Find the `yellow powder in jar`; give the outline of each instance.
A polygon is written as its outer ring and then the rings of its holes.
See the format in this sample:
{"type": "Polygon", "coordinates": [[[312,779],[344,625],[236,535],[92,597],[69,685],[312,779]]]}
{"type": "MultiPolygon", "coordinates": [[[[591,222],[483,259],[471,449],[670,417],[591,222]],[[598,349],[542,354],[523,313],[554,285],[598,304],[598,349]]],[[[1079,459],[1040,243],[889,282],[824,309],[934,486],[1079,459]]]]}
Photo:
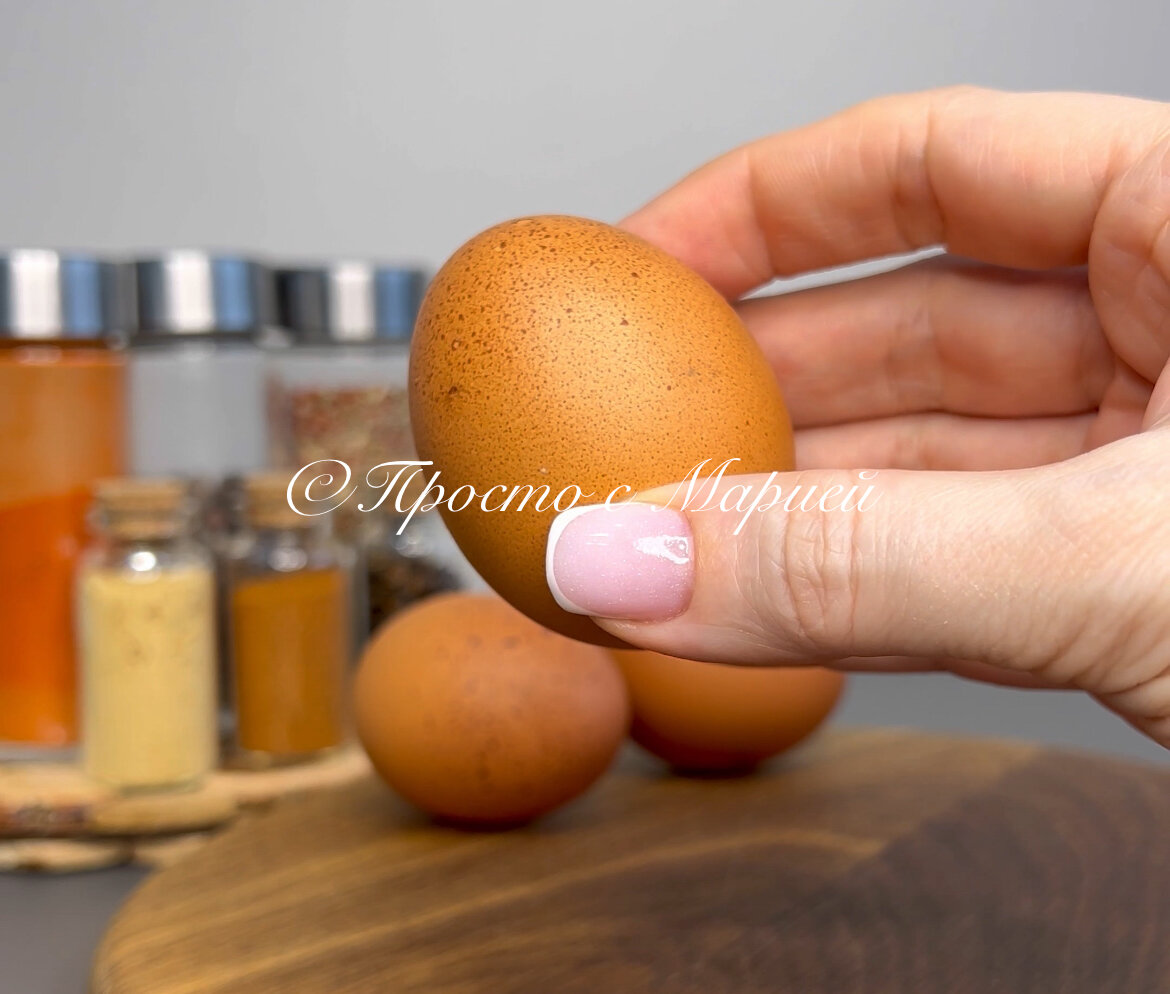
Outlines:
{"type": "Polygon", "coordinates": [[[90,567],[80,577],[80,629],[83,660],[83,766],[89,776],[126,790],[184,786],[195,783],[215,765],[217,746],[216,722],[214,585],[210,569],[190,566],[138,574],[125,569],[90,567]]]}

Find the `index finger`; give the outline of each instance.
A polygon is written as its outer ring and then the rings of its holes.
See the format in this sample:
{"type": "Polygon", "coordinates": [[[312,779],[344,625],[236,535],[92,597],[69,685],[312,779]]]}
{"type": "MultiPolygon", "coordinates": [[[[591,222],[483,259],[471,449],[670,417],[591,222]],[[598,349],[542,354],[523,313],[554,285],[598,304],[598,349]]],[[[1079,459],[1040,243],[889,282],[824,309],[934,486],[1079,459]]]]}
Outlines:
{"type": "Polygon", "coordinates": [[[857,106],[822,121],[743,146],[701,168],[624,221],[623,226],[683,260],[728,297],[735,298],[773,278],[937,245],[990,263],[1031,269],[1085,264],[1095,215],[1111,182],[1170,126],[1170,110],[1160,103],[1116,96],[1062,93],[1010,94],[967,87],[877,99],[857,106]]]}

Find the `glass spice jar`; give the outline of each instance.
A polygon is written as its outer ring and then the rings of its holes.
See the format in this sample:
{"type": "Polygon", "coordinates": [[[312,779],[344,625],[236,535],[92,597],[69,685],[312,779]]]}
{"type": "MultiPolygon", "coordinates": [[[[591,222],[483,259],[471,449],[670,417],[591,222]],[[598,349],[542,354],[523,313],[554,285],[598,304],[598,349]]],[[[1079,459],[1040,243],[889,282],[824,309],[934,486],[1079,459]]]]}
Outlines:
{"type": "Polygon", "coordinates": [[[0,257],[0,593],[0,757],[15,758],[56,754],[77,740],[76,659],[72,604],[75,563],[88,538],[86,515],[95,480],[125,472],[126,381],[123,354],[112,347],[112,335],[126,328],[126,308],[119,267],[93,258],[40,250],[15,250],[0,257]]]}
{"type": "MultiPolygon", "coordinates": [[[[333,513],[339,532],[355,545],[365,579],[359,592],[356,636],[360,643],[386,617],[419,597],[459,586],[458,570],[438,554],[443,544],[435,539],[438,515],[418,513],[401,536],[392,492],[371,514],[358,511],[376,505],[394,471],[373,474],[373,486],[366,484],[366,474],[380,463],[416,459],[409,417],[408,376],[410,337],[426,283],[423,271],[351,261],[316,267],[276,271],[278,321],[288,338],[288,347],[272,349],[269,359],[269,407],[274,464],[295,470],[319,460],[340,460],[350,465],[356,492],[333,513]]],[[[402,507],[416,499],[426,474],[420,472],[403,488],[402,507]]]]}
{"type": "Polygon", "coordinates": [[[86,553],[78,578],[78,605],[83,687],[82,767],[89,776],[127,792],[194,787],[213,767],[217,756],[216,705],[215,592],[212,561],[209,552],[190,538],[192,503],[188,486],[177,480],[122,479],[99,483],[95,508],[100,542],[86,553]]]}
{"type": "Polygon", "coordinates": [[[348,735],[347,700],[353,612],[351,597],[354,557],[348,548],[330,537],[325,517],[305,517],[291,508],[287,494],[290,476],[282,474],[259,474],[244,479],[246,533],[233,550],[227,568],[227,603],[232,691],[235,713],[235,759],[244,766],[261,767],[305,760],[344,744],[348,735]]]}
{"type": "MultiPolygon", "coordinates": [[[[424,272],[351,261],[313,268],[277,270],[276,277],[277,318],[289,345],[269,352],[269,411],[274,465],[295,469],[319,460],[343,460],[351,466],[355,482],[361,482],[372,467],[386,461],[415,459],[409,418],[408,373],[410,338],[425,282],[424,272]]],[[[358,502],[373,503],[376,491],[357,494],[340,509],[339,526],[343,530],[355,524],[358,502]]]]}
{"type": "MultiPolygon", "coordinates": [[[[172,250],[134,262],[136,319],[130,338],[129,373],[131,466],[136,476],[177,475],[194,481],[199,529],[219,560],[240,526],[238,493],[240,476],[265,469],[268,463],[264,344],[274,333],[271,273],[264,265],[245,257],[192,250],[172,250]]],[[[230,729],[231,712],[226,699],[220,702],[225,739],[230,729]]],[[[220,688],[228,687],[226,668],[220,666],[220,688]]],[[[220,659],[226,661],[226,645],[220,645],[220,659]]]]}
{"type": "Polygon", "coordinates": [[[137,318],[130,340],[131,457],[133,473],[143,476],[174,474],[196,480],[208,492],[214,519],[220,499],[214,493],[225,479],[265,468],[268,456],[267,421],[265,409],[263,340],[270,334],[271,294],[270,275],[263,265],[245,258],[182,250],[135,262],[137,318]]]}
{"type": "Polygon", "coordinates": [[[360,532],[361,561],[367,581],[367,612],[364,634],[369,635],[396,613],[412,603],[437,593],[477,586],[482,583],[458,550],[438,514],[418,514],[402,529],[402,518],[386,515],[370,515],[360,532]]]}

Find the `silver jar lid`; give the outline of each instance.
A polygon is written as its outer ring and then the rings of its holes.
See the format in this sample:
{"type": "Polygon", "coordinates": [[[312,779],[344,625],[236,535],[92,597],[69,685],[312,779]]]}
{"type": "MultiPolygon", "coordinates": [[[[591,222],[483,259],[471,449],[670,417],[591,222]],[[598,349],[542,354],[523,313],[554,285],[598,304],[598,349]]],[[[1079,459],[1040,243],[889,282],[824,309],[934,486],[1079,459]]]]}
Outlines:
{"type": "Polygon", "coordinates": [[[214,254],[193,250],[175,250],[135,261],[137,316],[135,334],[139,336],[205,335],[210,334],[253,334],[269,324],[271,315],[270,275],[266,267],[254,260],[239,256],[214,254]]]}
{"type": "Polygon", "coordinates": [[[279,323],[299,342],[324,342],[355,343],[385,341],[406,341],[410,338],[426,283],[426,273],[420,269],[380,265],[361,261],[339,261],[327,265],[277,270],[276,279],[279,323]]]}
{"type": "Polygon", "coordinates": [[[15,249],[0,254],[0,337],[36,340],[55,339],[95,339],[126,329],[128,322],[128,297],[124,269],[117,264],[91,256],[38,249],[15,249]]]}

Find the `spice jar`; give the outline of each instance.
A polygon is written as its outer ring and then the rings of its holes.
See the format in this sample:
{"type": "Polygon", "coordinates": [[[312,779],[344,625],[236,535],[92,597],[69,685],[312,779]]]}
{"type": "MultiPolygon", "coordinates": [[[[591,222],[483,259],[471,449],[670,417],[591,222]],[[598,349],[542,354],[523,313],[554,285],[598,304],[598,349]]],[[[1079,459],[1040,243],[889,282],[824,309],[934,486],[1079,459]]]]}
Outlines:
{"type": "MultiPolygon", "coordinates": [[[[264,344],[273,333],[271,273],[261,263],[239,256],[191,250],[173,250],[134,262],[136,321],[130,338],[129,369],[131,466],[136,476],[175,475],[194,480],[199,530],[219,557],[238,526],[236,491],[240,475],[265,469],[268,460],[264,344]]],[[[227,686],[226,672],[221,669],[221,685],[227,686]]],[[[223,701],[223,721],[230,719],[223,701]]]]}
{"type": "Polygon", "coordinates": [[[482,583],[458,550],[438,514],[417,514],[404,528],[400,528],[401,520],[390,516],[369,516],[360,531],[361,558],[367,581],[367,616],[363,634],[370,634],[389,618],[408,605],[431,595],[472,586],[482,583]]]}
{"type": "Polygon", "coordinates": [[[268,331],[271,298],[268,274],[264,267],[248,259],[189,251],[174,251],[135,262],[137,318],[131,339],[130,395],[132,468],[136,475],[172,474],[197,479],[210,488],[229,476],[260,470],[267,465],[267,425],[265,415],[263,338],[268,331]]]}
{"type": "MultiPolygon", "coordinates": [[[[362,481],[369,469],[385,461],[415,459],[409,419],[407,379],[410,337],[425,281],[420,270],[376,266],[361,262],[341,262],[329,266],[277,271],[276,278],[279,323],[288,335],[289,346],[269,353],[269,403],[274,465],[296,469],[319,460],[342,460],[350,465],[356,481],[362,481]]],[[[353,526],[359,500],[369,506],[378,496],[374,491],[358,494],[341,508],[339,527],[353,526]]]]}
{"type": "Polygon", "coordinates": [[[289,476],[262,474],[244,480],[246,534],[233,550],[228,566],[228,620],[237,759],[248,766],[265,766],[307,759],[343,744],[347,735],[346,704],[353,610],[351,600],[353,557],[347,548],[329,537],[326,518],[306,517],[292,509],[287,496],[289,476]]]}
{"type": "Polygon", "coordinates": [[[76,664],[71,593],[76,562],[87,538],[86,514],[95,480],[125,472],[125,374],[123,354],[111,348],[111,334],[125,327],[125,310],[117,266],[91,258],[38,250],[19,250],[0,256],[0,630],[5,644],[0,656],[0,753],[9,758],[69,745],[76,740],[76,664]]]}
{"type": "Polygon", "coordinates": [[[190,538],[191,503],[187,486],[178,480],[122,479],[99,483],[95,508],[100,532],[98,544],[87,552],[78,576],[78,602],[83,688],[83,766],[88,776],[127,791],[152,790],[195,786],[214,765],[217,751],[216,719],[215,588],[210,554],[190,538]]]}
{"type": "MultiPolygon", "coordinates": [[[[342,460],[350,466],[357,490],[334,514],[340,532],[356,545],[365,579],[358,601],[357,639],[362,640],[386,617],[414,599],[461,585],[456,570],[438,554],[443,542],[436,540],[437,515],[417,514],[401,535],[392,492],[373,513],[362,514],[357,508],[375,506],[394,471],[373,474],[373,487],[365,484],[367,472],[381,463],[416,458],[410,427],[407,378],[410,338],[425,284],[424,272],[351,261],[321,267],[279,270],[276,276],[278,320],[288,337],[288,347],[270,352],[269,403],[274,464],[296,469],[320,460],[342,460]]],[[[421,490],[422,473],[403,489],[402,507],[409,506],[421,490]]]]}

